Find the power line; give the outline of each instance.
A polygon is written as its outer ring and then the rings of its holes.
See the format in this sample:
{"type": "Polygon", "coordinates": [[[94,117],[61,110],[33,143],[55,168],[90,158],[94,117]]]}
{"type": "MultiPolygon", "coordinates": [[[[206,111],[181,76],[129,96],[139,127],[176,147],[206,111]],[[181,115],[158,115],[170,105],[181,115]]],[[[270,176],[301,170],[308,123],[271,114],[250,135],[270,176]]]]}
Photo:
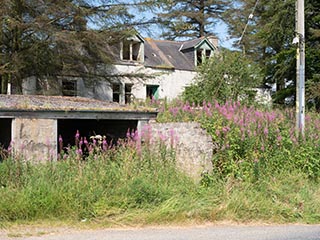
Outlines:
{"type": "Polygon", "coordinates": [[[248,20],[243,31],[241,36],[238,42],[238,44],[239,46],[243,38],[245,33],[250,21],[253,19],[255,10],[256,10],[257,6],[259,2],[259,0],[257,0],[254,6],[254,7],[251,12],[248,18],[248,20]]]}

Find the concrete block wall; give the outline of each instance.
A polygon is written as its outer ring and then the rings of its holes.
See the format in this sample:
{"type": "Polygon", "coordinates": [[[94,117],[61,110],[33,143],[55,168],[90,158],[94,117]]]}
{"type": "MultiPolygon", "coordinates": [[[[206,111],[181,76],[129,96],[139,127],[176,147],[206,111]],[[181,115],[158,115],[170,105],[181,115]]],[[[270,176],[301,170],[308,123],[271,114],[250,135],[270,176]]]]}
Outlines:
{"type": "Polygon", "coordinates": [[[214,146],[212,139],[207,133],[204,129],[202,129],[199,123],[191,122],[187,122],[183,123],[150,123],[150,127],[152,132],[152,136],[157,137],[161,136],[166,139],[168,139],[167,144],[171,144],[171,142],[173,137],[174,146],[176,154],[176,159],[178,166],[190,176],[197,180],[200,179],[202,173],[206,172],[210,172],[212,169],[212,158],[214,146]]]}
{"type": "Polygon", "coordinates": [[[57,119],[43,119],[21,118],[15,118],[12,122],[12,144],[15,154],[22,156],[26,160],[31,160],[37,162],[52,160],[57,159],[57,119]]]}

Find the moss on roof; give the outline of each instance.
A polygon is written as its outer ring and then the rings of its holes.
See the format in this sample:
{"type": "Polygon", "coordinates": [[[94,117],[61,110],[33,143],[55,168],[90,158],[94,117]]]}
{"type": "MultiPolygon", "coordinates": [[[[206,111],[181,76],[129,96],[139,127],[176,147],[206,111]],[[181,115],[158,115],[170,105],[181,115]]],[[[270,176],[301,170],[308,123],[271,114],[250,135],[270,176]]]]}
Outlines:
{"type": "Polygon", "coordinates": [[[156,109],[152,108],[144,107],[133,105],[121,105],[117,103],[112,102],[80,97],[51,96],[29,95],[0,95],[0,111],[12,110],[33,111],[51,110],[54,111],[107,111],[105,112],[114,111],[122,111],[145,112],[156,112],[156,109]]]}

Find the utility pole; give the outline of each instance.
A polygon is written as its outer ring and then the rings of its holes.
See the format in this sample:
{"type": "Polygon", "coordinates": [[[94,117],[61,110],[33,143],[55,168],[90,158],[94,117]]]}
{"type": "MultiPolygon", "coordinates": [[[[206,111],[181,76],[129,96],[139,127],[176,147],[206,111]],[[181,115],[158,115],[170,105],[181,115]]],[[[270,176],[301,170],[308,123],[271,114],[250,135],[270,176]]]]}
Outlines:
{"type": "Polygon", "coordinates": [[[294,42],[299,43],[297,44],[296,67],[296,123],[296,127],[297,135],[300,134],[304,137],[305,121],[305,28],[304,5],[304,0],[296,0],[296,36],[294,42]]]}

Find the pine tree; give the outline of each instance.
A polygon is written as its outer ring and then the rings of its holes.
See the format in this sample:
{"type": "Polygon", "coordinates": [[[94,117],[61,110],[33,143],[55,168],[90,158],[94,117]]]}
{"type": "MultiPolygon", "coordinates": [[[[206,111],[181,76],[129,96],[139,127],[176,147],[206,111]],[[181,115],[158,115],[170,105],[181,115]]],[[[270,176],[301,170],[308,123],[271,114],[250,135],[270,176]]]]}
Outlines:
{"type": "Polygon", "coordinates": [[[214,27],[218,20],[221,20],[225,11],[229,7],[230,1],[228,0],[195,0],[191,1],[175,0],[167,0],[162,5],[162,11],[158,15],[159,20],[161,25],[164,29],[163,37],[171,40],[179,38],[182,39],[188,39],[192,38],[205,36],[213,33],[214,27]]]}

